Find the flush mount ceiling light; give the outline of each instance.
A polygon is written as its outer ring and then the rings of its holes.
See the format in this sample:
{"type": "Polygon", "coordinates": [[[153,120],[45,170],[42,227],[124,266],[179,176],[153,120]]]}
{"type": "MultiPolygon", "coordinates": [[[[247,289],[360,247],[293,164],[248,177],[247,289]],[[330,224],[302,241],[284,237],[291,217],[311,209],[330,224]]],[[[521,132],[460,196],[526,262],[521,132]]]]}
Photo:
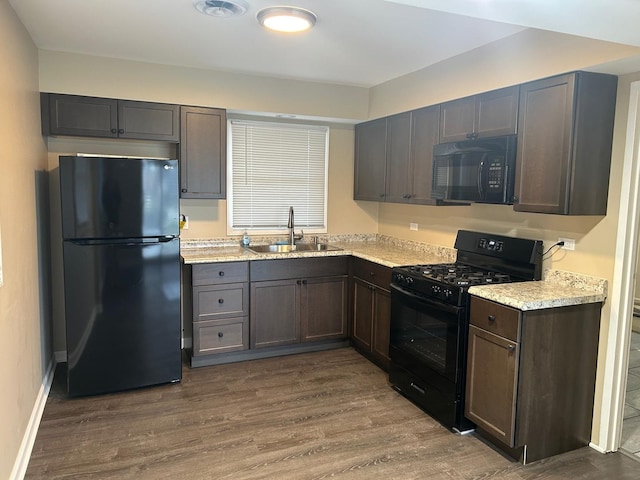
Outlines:
{"type": "Polygon", "coordinates": [[[225,1],[219,0],[193,0],[193,3],[196,9],[202,13],[216,17],[225,18],[242,15],[248,10],[249,6],[244,0],[229,0],[225,1]]]}
{"type": "Polygon", "coordinates": [[[271,30],[290,33],[306,31],[313,27],[317,19],[316,15],[312,12],[298,7],[282,6],[274,6],[260,10],[257,14],[257,21],[264,27],[271,30]]]}

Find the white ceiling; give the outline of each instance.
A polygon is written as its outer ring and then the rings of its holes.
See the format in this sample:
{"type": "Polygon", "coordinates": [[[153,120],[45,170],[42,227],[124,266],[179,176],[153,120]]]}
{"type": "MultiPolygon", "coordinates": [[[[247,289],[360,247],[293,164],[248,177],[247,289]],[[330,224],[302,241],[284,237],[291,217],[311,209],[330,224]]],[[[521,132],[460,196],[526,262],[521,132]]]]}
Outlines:
{"type": "Polygon", "coordinates": [[[640,0],[285,0],[285,4],[306,8],[316,13],[318,20],[313,30],[303,34],[275,34],[261,28],[255,19],[257,11],[266,6],[282,4],[277,0],[247,0],[251,7],[244,16],[232,18],[217,18],[200,14],[190,0],[8,0],[40,49],[87,54],[173,65],[368,87],[417,70],[530,27],[539,28],[640,46],[640,29],[632,24],[640,18],[640,0]]]}

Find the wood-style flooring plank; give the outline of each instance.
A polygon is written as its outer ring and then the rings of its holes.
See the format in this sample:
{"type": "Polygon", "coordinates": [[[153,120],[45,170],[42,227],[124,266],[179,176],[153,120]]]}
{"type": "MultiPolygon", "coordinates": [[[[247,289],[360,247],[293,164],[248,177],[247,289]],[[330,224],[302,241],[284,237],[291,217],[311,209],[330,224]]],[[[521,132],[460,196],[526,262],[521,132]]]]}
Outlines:
{"type": "Polygon", "coordinates": [[[601,455],[588,447],[525,466],[512,462],[474,435],[459,436],[447,430],[388,386],[386,374],[348,347],[342,349],[192,369],[184,365],[182,383],[93,397],[67,398],[64,392],[64,373],[58,371],[46,406],[25,478],[29,480],[48,479],[190,479],[240,480],[393,479],[477,480],[481,479],[536,480],[559,479],[588,480],[640,478],[640,463],[620,454],[601,455]]]}

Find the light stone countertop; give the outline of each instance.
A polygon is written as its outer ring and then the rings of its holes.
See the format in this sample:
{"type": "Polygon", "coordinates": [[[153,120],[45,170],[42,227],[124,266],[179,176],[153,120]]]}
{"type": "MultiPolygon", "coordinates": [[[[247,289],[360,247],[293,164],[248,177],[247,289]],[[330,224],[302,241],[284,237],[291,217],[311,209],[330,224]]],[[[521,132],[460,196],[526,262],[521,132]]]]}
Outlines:
{"type": "MultiPolygon", "coordinates": [[[[194,240],[181,240],[181,255],[185,264],[277,259],[321,257],[350,255],[374,262],[391,268],[403,265],[428,264],[454,262],[456,253],[455,249],[402,240],[382,235],[371,234],[369,235],[351,235],[319,236],[319,241],[343,249],[336,251],[316,251],[281,253],[256,253],[246,248],[239,246],[238,242],[230,243],[228,239],[194,240]]],[[[283,238],[252,237],[252,244],[259,245],[274,243],[283,238]]]]}
{"type": "MultiPolygon", "coordinates": [[[[343,249],[338,251],[318,251],[279,253],[256,253],[240,246],[239,241],[226,238],[195,240],[181,240],[181,255],[184,263],[189,264],[295,258],[302,258],[350,255],[389,267],[423,264],[452,263],[456,258],[456,249],[403,240],[383,235],[373,234],[358,234],[354,235],[319,235],[319,243],[326,243],[343,249]]],[[[607,280],[586,275],[556,270],[549,270],[544,273],[542,281],[475,286],[469,288],[470,294],[525,311],[582,304],[603,302],[607,296],[607,280]]],[[[259,245],[281,242],[282,237],[251,237],[252,244],[259,245]]]]}
{"type": "Polygon", "coordinates": [[[504,284],[473,286],[468,289],[470,294],[486,299],[524,311],[575,305],[604,302],[607,295],[607,281],[596,277],[557,270],[550,270],[545,272],[543,281],[520,282],[504,284]]]}

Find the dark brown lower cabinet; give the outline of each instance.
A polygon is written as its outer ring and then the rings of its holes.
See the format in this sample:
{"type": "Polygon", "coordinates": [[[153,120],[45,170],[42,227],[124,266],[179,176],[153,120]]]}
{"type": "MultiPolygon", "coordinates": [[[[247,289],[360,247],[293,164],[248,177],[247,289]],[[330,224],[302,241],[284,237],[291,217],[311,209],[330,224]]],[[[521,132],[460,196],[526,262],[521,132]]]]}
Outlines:
{"type": "Polygon", "coordinates": [[[353,322],[351,338],[355,348],[388,372],[389,366],[390,300],[389,286],[391,279],[391,269],[362,259],[353,258],[353,322]]]}
{"type": "Polygon", "coordinates": [[[197,264],[187,269],[183,278],[186,312],[185,317],[192,316],[193,347],[192,352],[193,357],[198,357],[242,351],[249,348],[249,324],[248,317],[249,301],[248,262],[222,262],[224,263],[197,264]]]}
{"type": "Polygon", "coordinates": [[[279,280],[275,281],[251,282],[251,294],[250,321],[251,329],[250,342],[251,348],[270,347],[300,342],[299,315],[299,290],[295,280],[279,280]]]}
{"type": "Polygon", "coordinates": [[[251,272],[250,342],[251,348],[273,347],[305,342],[312,342],[347,338],[348,299],[348,257],[271,260],[251,262],[251,272]]]}
{"type": "Polygon", "coordinates": [[[477,432],[511,456],[525,464],[588,445],[591,438],[591,433],[601,304],[577,305],[530,311],[521,311],[477,297],[472,297],[470,307],[470,326],[468,350],[465,416],[477,424],[477,432]]]}

